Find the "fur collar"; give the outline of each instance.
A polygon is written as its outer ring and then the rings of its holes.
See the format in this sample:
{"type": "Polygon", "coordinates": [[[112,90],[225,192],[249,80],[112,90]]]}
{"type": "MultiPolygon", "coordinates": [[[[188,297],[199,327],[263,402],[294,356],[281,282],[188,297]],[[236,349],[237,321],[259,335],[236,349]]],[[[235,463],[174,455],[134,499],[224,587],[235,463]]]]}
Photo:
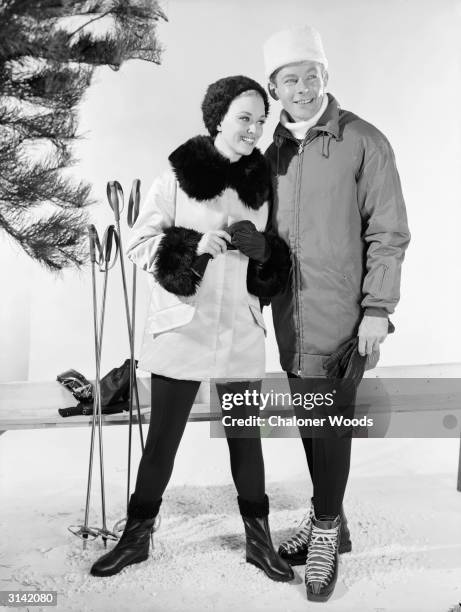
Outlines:
{"type": "Polygon", "coordinates": [[[231,188],[236,191],[241,201],[248,207],[257,210],[269,197],[270,176],[268,165],[265,158],[257,148],[248,156],[243,156],[236,162],[232,163],[217,151],[210,136],[197,136],[186,141],[168,157],[180,186],[188,196],[200,201],[212,199],[219,195],[227,188],[231,188]]]}

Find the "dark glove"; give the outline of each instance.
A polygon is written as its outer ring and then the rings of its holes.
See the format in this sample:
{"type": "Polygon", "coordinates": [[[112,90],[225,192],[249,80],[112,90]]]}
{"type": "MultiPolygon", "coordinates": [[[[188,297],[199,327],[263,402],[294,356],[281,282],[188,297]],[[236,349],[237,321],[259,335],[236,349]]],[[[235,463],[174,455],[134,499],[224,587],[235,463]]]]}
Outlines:
{"type": "MultiPolygon", "coordinates": [[[[329,357],[324,360],[323,365],[326,371],[327,378],[345,378],[352,379],[357,387],[363,377],[367,360],[367,356],[361,356],[358,350],[358,335],[342,343],[335,352],[329,357]]],[[[393,333],[396,329],[390,320],[388,322],[388,334],[393,333]]]]}
{"type": "MultiPolygon", "coordinates": [[[[202,279],[205,273],[208,263],[212,259],[212,255],[208,253],[203,253],[196,257],[191,268],[192,272],[199,278],[202,279]]],[[[227,250],[236,250],[235,246],[227,241],[227,250]]],[[[229,233],[229,228],[224,226],[224,230],[229,233]]]]}
{"type": "Polygon", "coordinates": [[[358,351],[358,335],[341,344],[333,354],[324,361],[324,367],[328,378],[335,378],[340,379],[344,378],[351,379],[357,387],[363,377],[366,363],[366,356],[361,356],[358,351]]]}
{"type": "Polygon", "coordinates": [[[229,226],[228,231],[232,238],[232,244],[239,250],[248,257],[261,263],[266,262],[270,255],[270,247],[263,233],[256,230],[255,224],[248,220],[242,220],[229,226]]]}

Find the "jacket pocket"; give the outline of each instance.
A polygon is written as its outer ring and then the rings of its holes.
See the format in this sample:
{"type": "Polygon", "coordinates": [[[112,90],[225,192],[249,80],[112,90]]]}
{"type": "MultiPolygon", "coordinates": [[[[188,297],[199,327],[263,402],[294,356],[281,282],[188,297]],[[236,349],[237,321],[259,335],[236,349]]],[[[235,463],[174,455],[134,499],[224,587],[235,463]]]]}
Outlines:
{"type": "Polygon", "coordinates": [[[341,271],[341,279],[343,287],[343,291],[347,294],[353,297],[358,301],[361,296],[361,292],[360,283],[354,281],[354,279],[351,273],[341,271]]]}
{"type": "Polygon", "coordinates": [[[265,323],[260,307],[252,304],[249,304],[249,308],[254,320],[256,324],[264,330],[265,337],[267,335],[267,331],[265,323]]]}
{"type": "Polygon", "coordinates": [[[195,313],[196,308],[193,304],[181,303],[177,304],[149,314],[147,324],[147,329],[148,333],[157,334],[174,329],[178,327],[183,326],[190,323],[195,313]]]}
{"type": "Polygon", "coordinates": [[[196,307],[196,300],[195,296],[187,298],[177,296],[167,291],[157,283],[154,283],[153,289],[151,295],[147,319],[146,329],[148,333],[157,334],[185,325],[191,321],[195,313],[196,307]]]}

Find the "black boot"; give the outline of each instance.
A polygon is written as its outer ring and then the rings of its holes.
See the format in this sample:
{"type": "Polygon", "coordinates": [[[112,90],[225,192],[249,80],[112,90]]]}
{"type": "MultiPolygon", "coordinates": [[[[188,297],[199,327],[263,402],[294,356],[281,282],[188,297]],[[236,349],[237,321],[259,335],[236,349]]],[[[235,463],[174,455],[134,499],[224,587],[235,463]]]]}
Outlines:
{"type": "Polygon", "coordinates": [[[142,562],[148,559],[149,551],[149,543],[152,536],[155,519],[161,500],[156,505],[154,509],[151,508],[147,511],[136,504],[132,495],[130,502],[127,521],[123,533],[115,547],[110,551],[99,558],[93,565],[90,572],[93,576],[102,577],[111,576],[117,574],[125,567],[129,565],[142,562]],[[134,512],[137,516],[132,516],[134,512]],[[146,517],[147,514],[151,516],[146,517]]]}
{"type": "Polygon", "coordinates": [[[313,501],[311,498],[311,503],[306,514],[303,518],[296,531],[293,535],[282,542],[279,547],[278,551],[280,556],[286,560],[291,566],[304,565],[306,561],[309,539],[312,527],[312,521],[314,517],[314,510],[313,501]]]}
{"type": "Polygon", "coordinates": [[[339,547],[339,551],[338,549],[339,554],[347,553],[352,551],[352,545],[350,537],[350,531],[348,527],[348,522],[344,512],[343,506],[341,506],[341,514],[340,512],[341,524],[340,536],[339,547]]]}
{"type": "Polygon", "coordinates": [[[293,571],[287,562],[282,559],[274,549],[271,538],[268,521],[269,503],[266,495],[263,502],[251,502],[238,497],[238,503],[245,529],[246,539],[246,561],[254,565],[263,570],[270,579],[283,582],[292,580],[295,577],[293,571]]]}
{"type": "Polygon", "coordinates": [[[341,523],[339,514],[334,520],[322,520],[314,518],[312,522],[312,527],[309,540],[305,574],[305,581],[307,597],[308,601],[326,602],[333,593],[337,579],[338,571],[338,551],[341,523]]]}
{"type": "MultiPolygon", "coordinates": [[[[314,515],[314,510],[313,501],[311,498],[311,503],[306,514],[299,525],[295,533],[280,544],[278,552],[280,556],[293,566],[304,565],[306,562],[308,547],[308,543],[312,526],[312,522],[314,515]]],[[[341,527],[339,547],[338,553],[341,554],[351,552],[352,548],[350,537],[350,532],[347,525],[347,519],[344,513],[343,507],[341,507],[341,527]]]]}

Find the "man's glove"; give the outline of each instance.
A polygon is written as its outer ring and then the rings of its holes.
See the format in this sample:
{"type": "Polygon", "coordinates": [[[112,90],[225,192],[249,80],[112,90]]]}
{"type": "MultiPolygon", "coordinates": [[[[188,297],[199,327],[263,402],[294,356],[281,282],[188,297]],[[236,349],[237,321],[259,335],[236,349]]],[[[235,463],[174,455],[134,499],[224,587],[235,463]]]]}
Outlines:
{"type": "MultiPolygon", "coordinates": [[[[327,378],[346,378],[352,380],[357,387],[363,377],[367,361],[367,355],[361,356],[358,350],[359,337],[355,336],[341,344],[334,353],[324,360],[323,365],[325,369],[327,378]]],[[[388,320],[388,334],[393,333],[395,328],[392,322],[388,320]]]]}
{"type": "Polygon", "coordinates": [[[358,351],[358,337],[356,336],[341,344],[338,348],[331,356],[326,359],[323,364],[326,371],[327,378],[335,378],[340,379],[344,378],[351,379],[354,383],[356,387],[362,379],[365,370],[366,360],[366,356],[361,356],[358,351]]]}
{"type": "Polygon", "coordinates": [[[232,238],[232,244],[239,250],[248,257],[261,263],[266,262],[270,255],[270,247],[263,233],[256,230],[255,224],[248,220],[242,220],[230,225],[227,230],[232,238]]]}

